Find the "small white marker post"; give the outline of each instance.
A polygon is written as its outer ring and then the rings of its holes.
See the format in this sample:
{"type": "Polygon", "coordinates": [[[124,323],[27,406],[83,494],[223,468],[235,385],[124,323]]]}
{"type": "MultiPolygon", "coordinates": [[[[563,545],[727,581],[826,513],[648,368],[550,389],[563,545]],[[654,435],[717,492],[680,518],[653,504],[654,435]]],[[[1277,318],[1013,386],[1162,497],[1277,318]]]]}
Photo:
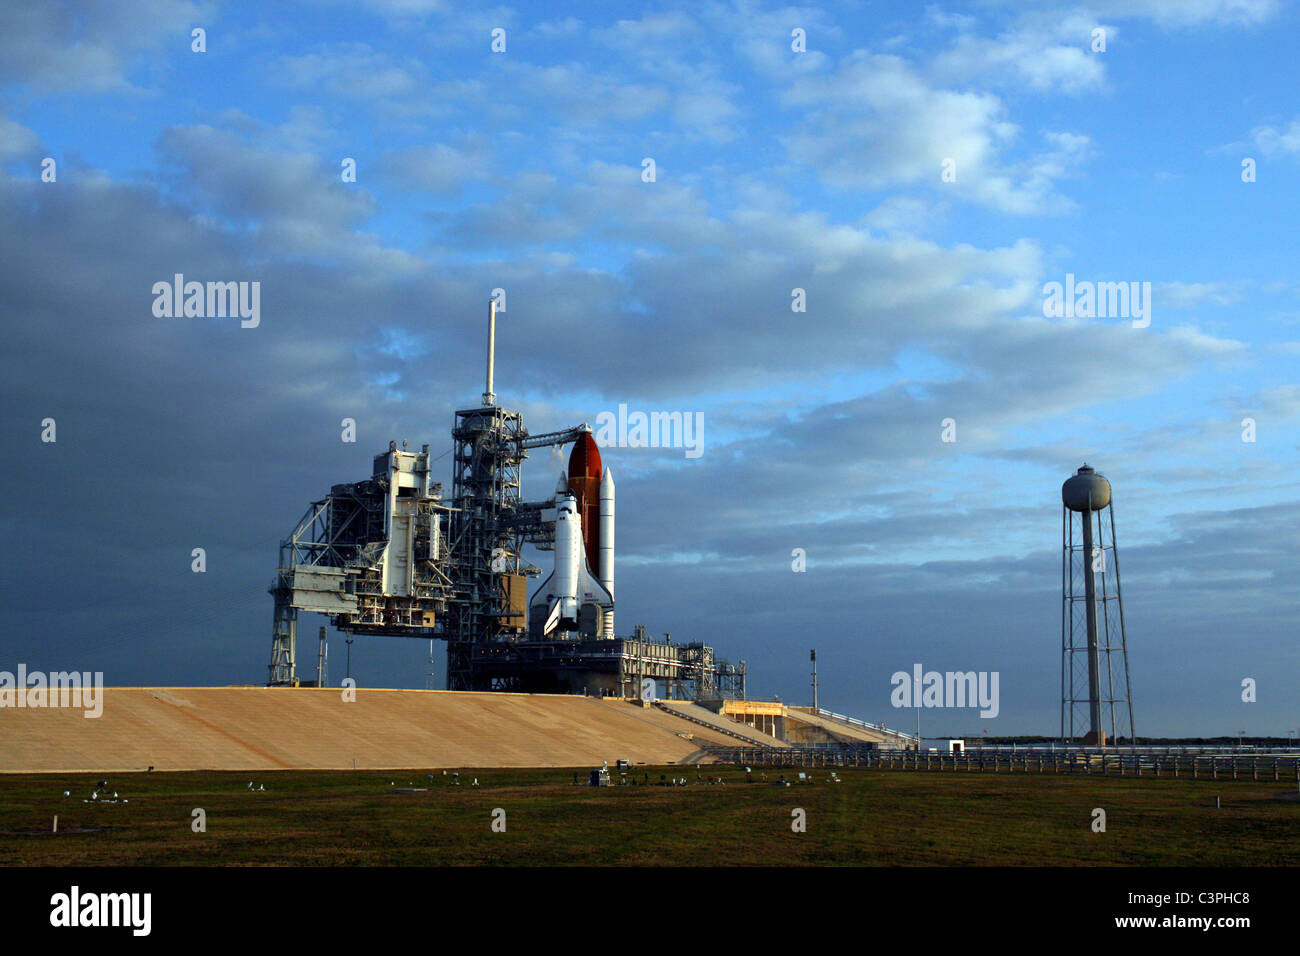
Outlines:
{"type": "Polygon", "coordinates": [[[57,833],[58,816],[54,814],[53,823],[53,827],[52,832],[57,833]]]}

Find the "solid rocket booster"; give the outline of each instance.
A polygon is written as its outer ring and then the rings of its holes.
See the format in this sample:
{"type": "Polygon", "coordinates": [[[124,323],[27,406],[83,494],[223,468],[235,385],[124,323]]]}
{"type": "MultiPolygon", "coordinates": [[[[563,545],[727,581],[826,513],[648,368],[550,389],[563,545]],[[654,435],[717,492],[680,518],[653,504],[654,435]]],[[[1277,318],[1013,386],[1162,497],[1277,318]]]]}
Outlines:
{"type": "Polygon", "coordinates": [[[599,550],[598,575],[601,583],[610,594],[614,594],[614,552],[615,486],[611,470],[606,467],[600,485],[599,530],[598,546],[599,550]]]}
{"type": "MultiPolygon", "coordinates": [[[[599,564],[598,573],[600,583],[613,600],[614,590],[615,505],[615,485],[610,468],[605,468],[600,487],[599,528],[599,564]]],[[[614,617],[612,607],[603,618],[603,636],[612,638],[614,634],[614,617]]]]}

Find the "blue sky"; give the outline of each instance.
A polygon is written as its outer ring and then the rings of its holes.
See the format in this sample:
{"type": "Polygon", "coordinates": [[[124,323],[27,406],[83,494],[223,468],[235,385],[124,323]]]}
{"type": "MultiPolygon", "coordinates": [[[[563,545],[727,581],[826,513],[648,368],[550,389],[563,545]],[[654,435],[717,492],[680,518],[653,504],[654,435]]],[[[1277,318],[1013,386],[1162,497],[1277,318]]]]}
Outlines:
{"type": "MultiPolygon", "coordinates": [[[[1095,3],[764,3],[471,5],[434,2],[231,4],[150,1],[111,7],[55,3],[0,13],[0,314],[11,346],[3,360],[6,501],[5,591],[22,596],[0,631],[0,651],[33,667],[103,669],[110,684],[259,682],[269,650],[271,579],[279,536],[333,483],[361,478],[391,437],[445,450],[452,413],[481,392],[484,299],[506,288],[496,391],[536,432],[561,428],[618,408],[704,412],[706,452],[694,461],[671,449],[606,449],[619,481],[619,619],[748,660],[755,694],[807,698],[807,647],[820,648],[824,702],[842,712],[912,726],[889,706],[890,673],[913,666],[1000,671],[1002,715],[984,723],[971,710],[925,719],[952,733],[1053,733],[1059,700],[1059,483],[1086,459],[1114,482],[1139,734],[1281,733],[1298,728],[1296,635],[1300,320],[1293,244],[1300,183],[1300,104],[1294,78],[1295,4],[1271,0],[1107,0],[1095,3]],[[153,316],[151,286],[173,276],[262,282],[262,325],[153,316]],[[1152,323],[1044,317],[1042,286],[1066,277],[1152,284],[1152,323]],[[358,444],[338,441],[343,416],[358,420],[358,444]],[[193,546],[208,549],[209,571],[189,573],[193,546]],[[44,417],[59,421],[56,445],[39,442],[44,417]],[[1260,681],[1257,703],[1239,700],[1244,677],[1260,681]],[[791,549],[807,550],[809,571],[791,572],[791,549]],[[357,182],[340,180],[342,159],[356,159],[357,182]],[[958,441],[940,442],[943,419],[956,420],[958,441]],[[793,288],[806,290],[807,312],[790,311],[793,288]],[[206,53],[191,52],[193,28],[206,30],[206,53]],[[56,161],[57,181],[40,181],[45,157],[56,161]]],[[[353,672],[364,685],[425,686],[421,642],[379,640],[353,645],[353,672]]],[[[529,462],[524,492],[544,498],[556,470],[546,453],[529,462]]]]}

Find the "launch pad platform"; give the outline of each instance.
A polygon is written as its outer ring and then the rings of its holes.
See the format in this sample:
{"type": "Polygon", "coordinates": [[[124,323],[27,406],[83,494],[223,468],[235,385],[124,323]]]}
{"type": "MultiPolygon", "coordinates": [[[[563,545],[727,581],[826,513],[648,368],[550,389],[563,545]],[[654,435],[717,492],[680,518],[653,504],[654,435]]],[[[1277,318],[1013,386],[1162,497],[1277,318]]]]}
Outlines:
{"type": "Polygon", "coordinates": [[[473,671],[500,689],[519,692],[573,694],[637,698],[643,696],[644,681],[653,681],[667,690],[670,699],[695,700],[745,696],[745,661],[735,665],[714,660],[713,649],[700,641],[680,644],[652,642],[646,638],[642,627],[633,638],[525,641],[501,641],[476,645],[473,651],[473,671]]]}

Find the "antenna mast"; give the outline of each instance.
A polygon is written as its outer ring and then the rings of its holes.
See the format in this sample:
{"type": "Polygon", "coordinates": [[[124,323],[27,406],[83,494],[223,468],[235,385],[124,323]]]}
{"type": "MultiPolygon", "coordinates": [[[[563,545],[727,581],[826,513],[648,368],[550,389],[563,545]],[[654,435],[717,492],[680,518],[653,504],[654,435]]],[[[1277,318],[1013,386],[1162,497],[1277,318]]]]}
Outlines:
{"type": "Polygon", "coordinates": [[[486,374],[486,389],[483,395],[484,404],[490,406],[495,404],[494,383],[494,359],[495,339],[496,299],[490,297],[488,340],[486,374]]]}

